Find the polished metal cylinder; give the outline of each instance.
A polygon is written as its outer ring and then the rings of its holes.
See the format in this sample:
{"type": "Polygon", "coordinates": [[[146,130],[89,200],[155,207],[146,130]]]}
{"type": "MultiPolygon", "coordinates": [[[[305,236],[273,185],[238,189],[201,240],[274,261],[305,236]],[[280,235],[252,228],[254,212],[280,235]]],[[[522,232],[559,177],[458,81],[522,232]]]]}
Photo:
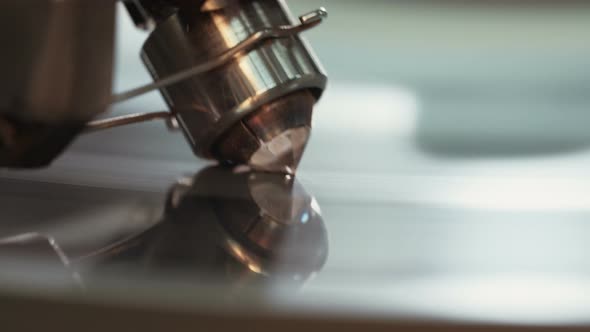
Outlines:
{"type": "MultiPolygon", "coordinates": [[[[296,34],[288,37],[269,39],[250,51],[237,55],[232,61],[210,71],[161,89],[163,96],[197,155],[210,158],[215,157],[211,150],[223,134],[252,112],[273,101],[298,91],[308,90],[317,101],[326,85],[327,76],[304,39],[296,34]]],[[[283,0],[253,0],[248,1],[234,1],[227,5],[208,9],[204,7],[196,8],[193,15],[176,14],[159,23],[143,46],[142,58],[155,81],[217,57],[262,29],[296,24],[283,0]]]]}

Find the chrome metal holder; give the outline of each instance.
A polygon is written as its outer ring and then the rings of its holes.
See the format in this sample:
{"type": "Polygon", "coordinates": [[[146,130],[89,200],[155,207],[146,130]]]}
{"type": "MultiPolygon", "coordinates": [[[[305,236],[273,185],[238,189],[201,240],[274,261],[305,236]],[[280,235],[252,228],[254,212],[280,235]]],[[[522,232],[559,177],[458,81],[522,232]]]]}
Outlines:
{"type": "MultiPolygon", "coordinates": [[[[250,51],[264,41],[275,38],[283,38],[298,34],[319,25],[328,15],[327,11],[322,7],[298,17],[301,24],[295,25],[291,25],[262,29],[251,35],[246,39],[218,56],[202,63],[164,78],[125,92],[113,95],[111,99],[111,105],[131,99],[149,92],[163,88],[201,74],[208,72],[224,65],[232,60],[237,56],[250,51]]],[[[143,112],[91,121],[87,124],[85,132],[92,132],[121,126],[131,124],[160,119],[168,120],[172,118],[173,113],[166,111],[159,111],[157,112],[143,112]]]]}

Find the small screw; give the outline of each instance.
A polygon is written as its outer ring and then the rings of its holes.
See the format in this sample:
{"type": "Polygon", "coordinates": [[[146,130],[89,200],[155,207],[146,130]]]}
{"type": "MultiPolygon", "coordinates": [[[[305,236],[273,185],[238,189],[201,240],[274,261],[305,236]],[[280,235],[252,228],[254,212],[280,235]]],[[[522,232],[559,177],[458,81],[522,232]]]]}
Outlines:
{"type": "Polygon", "coordinates": [[[305,25],[315,23],[327,18],[328,14],[328,13],[325,8],[321,7],[320,8],[308,13],[304,14],[299,17],[300,22],[305,25]]]}

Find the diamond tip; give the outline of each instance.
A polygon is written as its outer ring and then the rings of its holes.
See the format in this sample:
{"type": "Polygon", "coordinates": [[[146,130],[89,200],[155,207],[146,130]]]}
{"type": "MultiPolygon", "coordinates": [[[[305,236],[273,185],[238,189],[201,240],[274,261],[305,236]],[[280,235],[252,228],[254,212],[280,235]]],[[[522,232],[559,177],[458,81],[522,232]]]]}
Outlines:
{"type": "Polygon", "coordinates": [[[310,135],[310,127],[299,127],[289,129],[276,136],[267,142],[262,142],[259,148],[250,158],[248,164],[252,169],[260,171],[281,172],[283,173],[294,174],[301,160],[310,135]]]}
{"type": "Polygon", "coordinates": [[[212,150],[212,154],[220,161],[233,165],[247,165],[250,169],[258,171],[293,174],[297,169],[310,136],[312,113],[315,99],[309,91],[303,90],[276,99],[264,105],[244,118],[230,129],[216,144],[212,150]]]}

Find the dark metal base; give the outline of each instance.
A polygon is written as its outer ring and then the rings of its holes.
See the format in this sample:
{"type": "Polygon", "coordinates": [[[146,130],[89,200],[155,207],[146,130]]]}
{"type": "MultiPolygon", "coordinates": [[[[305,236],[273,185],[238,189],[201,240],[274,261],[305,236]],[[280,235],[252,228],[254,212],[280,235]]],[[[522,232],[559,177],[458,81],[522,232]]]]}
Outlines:
{"type": "Polygon", "coordinates": [[[16,119],[12,119],[7,116],[0,116],[0,167],[19,168],[38,168],[48,166],[69,144],[85,127],[85,122],[77,122],[54,124],[49,124],[37,122],[26,122],[16,119]]]}

